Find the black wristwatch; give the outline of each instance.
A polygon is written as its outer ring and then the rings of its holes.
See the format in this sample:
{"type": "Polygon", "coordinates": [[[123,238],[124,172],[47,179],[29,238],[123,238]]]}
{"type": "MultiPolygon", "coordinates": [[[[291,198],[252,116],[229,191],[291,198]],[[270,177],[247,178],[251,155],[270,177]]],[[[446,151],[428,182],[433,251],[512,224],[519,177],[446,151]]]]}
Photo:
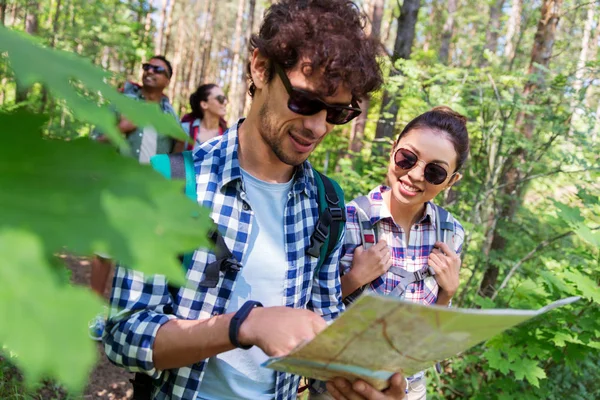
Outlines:
{"type": "Polygon", "coordinates": [[[235,347],[247,350],[247,349],[251,349],[252,345],[244,346],[240,344],[238,340],[239,330],[241,325],[245,320],[248,316],[251,311],[256,307],[263,307],[262,303],[257,301],[249,300],[243,304],[241,308],[237,311],[233,317],[230,322],[229,329],[229,337],[230,341],[235,347]]]}

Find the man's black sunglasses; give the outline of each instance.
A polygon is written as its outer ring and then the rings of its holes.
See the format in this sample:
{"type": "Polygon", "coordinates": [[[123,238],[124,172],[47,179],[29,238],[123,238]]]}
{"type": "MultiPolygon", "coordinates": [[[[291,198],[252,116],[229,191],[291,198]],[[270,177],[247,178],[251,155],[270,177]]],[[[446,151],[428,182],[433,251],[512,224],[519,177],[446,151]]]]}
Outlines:
{"type": "Polygon", "coordinates": [[[277,63],[273,62],[274,67],[282,82],[289,96],[288,103],[288,108],[294,113],[306,116],[314,115],[323,110],[327,111],[326,121],[331,124],[340,125],[347,123],[362,113],[356,100],[352,100],[351,106],[331,105],[321,100],[313,93],[293,87],[282,67],[277,63]]]}
{"type": "Polygon", "coordinates": [[[166,76],[168,78],[170,78],[167,69],[161,66],[159,66],[147,63],[144,63],[142,66],[143,70],[147,72],[151,70],[155,73],[158,74],[162,74],[166,76]]]}

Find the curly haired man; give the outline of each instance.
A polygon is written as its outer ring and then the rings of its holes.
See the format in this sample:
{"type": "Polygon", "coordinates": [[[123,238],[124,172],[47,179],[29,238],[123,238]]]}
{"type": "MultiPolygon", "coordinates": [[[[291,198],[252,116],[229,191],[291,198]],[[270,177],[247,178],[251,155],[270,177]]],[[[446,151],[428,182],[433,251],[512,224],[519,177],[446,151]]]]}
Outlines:
{"type": "MultiPolygon", "coordinates": [[[[247,118],[237,122],[223,135],[202,144],[194,154],[198,202],[211,209],[211,215],[232,254],[243,267],[221,273],[215,286],[204,284],[208,267],[216,258],[208,249],[197,249],[187,275],[187,285],[174,296],[169,292],[164,276],[145,277],[138,272],[119,268],[114,281],[112,307],[120,310],[109,321],[105,338],[106,354],[115,363],[155,379],[153,399],[217,400],[232,399],[296,399],[300,377],[260,367],[267,357],[287,354],[300,343],[311,339],[343,310],[338,266],[340,254],[340,244],[317,270],[317,260],[305,253],[319,215],[314,174],[307,160],[311,153],[334,127],[348,122],[359,114],[358,101],[383,83],[377,58],[378,45],[363,33],[363,17],[354,3],[344,0],[281,0],[267,11],[258,35],[253,36],[247,70],[253,99],[247,118]]],[[[327,384],[330,394],[337,399],[400,399],[404,397],[405,383],[401,375],[395,374],[387,391],[379,392],[365,382],[351,383],[343,379],[335,379],[327,384]]]]}

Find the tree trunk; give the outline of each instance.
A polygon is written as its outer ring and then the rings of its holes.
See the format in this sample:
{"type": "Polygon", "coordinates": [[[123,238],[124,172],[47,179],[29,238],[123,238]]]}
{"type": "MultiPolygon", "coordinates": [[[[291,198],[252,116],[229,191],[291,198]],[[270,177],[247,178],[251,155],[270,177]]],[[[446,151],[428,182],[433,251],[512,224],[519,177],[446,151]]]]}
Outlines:
{"type": "Polygon", "coordinates": [[[183,17],[186,11],[182,8],[182,16],[179,20],[177,26],[176,35],[178,35],[178,39],[175,47],[172,61],[173,71],[170,81],[168,95],[172,102],[176,102],[179,95],[177,88],[182,76],[181,66],[182,64],[182,54],[184,50],[184,43],[186,38],[185,21],[183,17]]]}
{"type": "MultiPolygon", "coordinates": [[[[37,36],[39,29],[39,12],[40,4],[36,1],[28,0],[26,7],[25,28],[25,32],[33,36],[37,36]]],[[[27,100],[28,94],[28,89],[21,86],[17,80],[15,97],[17,103],[23,102],[27,100]]]]}
{"type": "Polygon", "coordinates": [[[579,115],[577,111],[578,106],[580,103],[580,91],[582,88],[585,71],[585,65],[587,60],[591,31],[594,20],[594,12],[595,4],[589,6],[581,44],[581,49],[575,73],[575,79],[573,85],[573,96],[570,103],[572,115],[568,136],[572,135],[576,126],[575,126],[579,120],[579,115]]]}
{"type": "Polygon", "coordinates": [[[163,0],[163,3],[160,15],[159,23],[157,29],[157,39],[155,49],[155,54],[162,54],[162,50],[164,45],[165,31],[165,27],[167,11],[169,7],[169,3],[171,3],[175,0],[168,1],[170,0],[163,0]]]}
{"type": "Polygon", "coordinates": [[[515,47],[513,43],[514,37],[518,37],[520,33],[521,22],[522,2],[524,0],[513,0],[512,3],[511,12],[507,27],[506,39],[505,40],[506,44],[504,50],[504,56],[509,59],[513,59],[515,54],[515,47]]]}
{"type": "MultiPolygon", "coordinates": [[[[362,113],[356,119],[352,125],[350,136],[348,157],[352,157],[352,153],[357,153],[361,151],[364,143],[364,131],[366,124],[370,103],[370,96],[367,96],[366,98],[360,101],[359,105],[362,111],[362,113]]],[[[385,0],[374,0],[372,7],[370,34],[371,37],[379,41],[381,36],[381,29],[384,10],[385,0]]]]}
{"type": "Polygon", "coordinates": [[[17,3],[13,3],[11,7],[10,22],[11,20],[10,25],[14,25],[17,17],[17,13],[19,9],[19,5],[17,3]]]}
{"type": "MultiPolygon", "coordinates": [[[[421,0],[404,0],[398,19],[398,29],[391,63],[395,64],[397,60],[410,58],[415,35],[415,31],[418,14],[421,4],[421,0]]],[[[397,93],[391,93],[385,89],[383,97],[380,118],[377,126],[373,151],[374,156],[383,155],[387,146],[388,142],[392,140],[395,132],[395,125],[399,108],[399,102],[397,98],[397,93]],[[390,114],[385,118],[384,113],[390,114]]],[[[390,77],[397,76],[402,73],[394,67],[390,73],[390,77]]]]}
{"type": "Polygon", "coordinates": [[[39,10],[40,4],[36,1],[28,1],[27,6],[27,12],[25,24],[25,31],[29,34],[33,36],[37,36],[39,29],[39,10]]]}
{"type": "Polygon", "coordinates": [[[214,35],[212,34],[212,30],[215,13],[216,5],[216,0],[209,0],[209,9],[207,15],[206,25],[202,42],[203,47],[200,67],[199,80],[198,84],[205,83],[211,51],[212,51],[212,44],[214,39],[214,35]]]}
{"type": "Polygon", "coordinates": [[[151,8],[147,11],[146,16],[144,27],[144,33],[142,38],[141,43],[145,45],[148,39],[151,35],[152,23],[152,8],[150,7],[151,8]]]}
{"type": "MultiPolygon", "coordinates": [[[[171,32],[172,30],[173,18],[174,6],[176,0],[170,0],[168,10],[167,20],[165,28],[164,37],[164,48],[161,54],[165,55],[169,53],[169,49],[172,42],[171,32]]],[[[180,19],[184,19],[182,15],[180,19]]]]}
{"type": "Polygon", "coordinates": [[[500,19],[502,15],[502,10],[505,0],[495,0],[492,4],[489,9],[489,19],[488,28],[486,34],[486,41],[484,47],[484,51],[481,58],[481,66],[485,66],[489,63],[485,57],[486,50],[493,54],[495,54],[497,50],[497,46],[499,33],[500,29],[500,19]]]}
{"type": "MultiPolygon", "coordinates": [[[[529,104],[534,104],[536,92],[543,90],[546,73],[552,53],[562,0],[544,0],[541,10],[541,17],[538,23],[533,45],[528,73],[530,77],[524,88],[523,96],[529,104]]],[[[502,205],[498,220],[498,226],[510,224],[513,217],[522,200],[522,185],[523,171],[517,166],[526,164],[527,152],[524,148],[518,147],[508,156],[502,172],[501,184],[506,185],[502,190],[501,198],[509,199],[502,205]]],[[[490,297],[494,295],[499,272],[498,266],[489,262],[481,282],[479,292],[486,297],[490,297]]],[[[533,116],[522,110],[517,116],[515,126],[524,138],[529,141],[532,137],[534,128],[533,116]]],[[[506,239],[499,234],[496,228],[491,236],[491,251],[497,254],[502,254],[506,246],[506,239]]]]}
{"type": "Polygon", "coordinates": [[[52,21],[52,34],[50,42],[50,47],[54,47],[55,46],[56,38],[58,34],[58,23],[60,15],[61,4],[61,0],[57,0],[55,10],[52,21]]]}
{"type": "Polygon", "coordinates": [[[441,40],[441,44],[438,56],[440,61],[444,64],[448,64],[449,60],[450,45],[454,30],[455,14],[457,10],[458,4],[458,0],[447,0],[447,17],[442,30],[441,40]]]}
{"type": "Polygon", "coordinates": [[[5,0],[0,0],[0,23],[3,27],[5,24],[5,18],[7,5],[7,1],[5,0]]]}
{"type": "MultiPolygon", "coordinates": [[[[596,26],[594,36],[590,44],[588,52],[588,60],[595,60],[597,56],[598,52],[598,48],[600,45],[600,16],[596,22],[596,26]]],[[[593,90],[587,90],[586,92],[585,103],[586,107],[591,108],[593,100],[597,91],[593,90]]]]}
{"type": "Polygon", "coordinates": [[[243,104],[240,100],[239,85],[241,79],[240,74],[241,65],[240,58],[240,54],[242,43],[244,40],[242,34],[244,18],[244,13],[246,5],[246,0],[238,0],[238,5],[235,28],[234,38],[235,38],[232,57],[231,76],[231,83],[229,93],[229,97],[231,101],[229,105],[229,119],[232,120],[240,117],[240,109],[243,108],[243,104]]]}
{"type": "Polygon", "coordinates": [[[246,38],[242,52],[242,59],[241,66],[243,69],[242,74],[242,78],[239,91],[240,95],[239,102],[240,100],[241,108],[238,118],[246,114],[246,110],[249,103],[248,86],[248,80],[246,76],[246,73],[249,55],[249,48],[248,48],[251,36],[255,31],[255,26],[256,0],[250,0],[249,2],[248,25],[246,38]]]}
{"type": "Polygon", "coordinates": [[[594,128],[593,129],[591,138],[594,143],[600,134],[600,101],[598,101],[598,104],[596,109],[595,118],[594,128]]]}

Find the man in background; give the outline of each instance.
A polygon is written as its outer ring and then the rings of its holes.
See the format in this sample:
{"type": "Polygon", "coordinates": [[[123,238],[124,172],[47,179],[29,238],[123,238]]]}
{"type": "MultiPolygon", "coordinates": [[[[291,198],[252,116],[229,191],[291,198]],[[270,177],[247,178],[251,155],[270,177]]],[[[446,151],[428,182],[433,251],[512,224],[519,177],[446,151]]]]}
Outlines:
{"type": "MultiPolygon", "coordinates": [[[[126,96],[136,100],[157,103],[163,113],[171,115],[178,121],[178,117],[169,100],[164,94],[164,90],[168,87],[173,71],[170,63],[163,55],[156,55],[143,65],[142,85],[127,81],[120,91],[126,96]]],[[[159,135],[153,127],[138,127],[122,116],[118,116],[118,129],[126,138],[130,148],[122,151],[124,155],[131,156],[143,164],[148,164],[151,157],[157,154],[172,153],[176,140],[164,135],[159,135]]],[[[96,254],[92,260],[90,286],[100,297],[104,295],[113,262],[108,254],[96,254]]],[[[102,339],[105,323],[105,315],[99,314],[90,324],[89,329],[91,338],[98,341],[102,339]]],[[[91,136],[101,142],[108,142],[107,137],[100,132],[94,131],[91,136]]]]}

